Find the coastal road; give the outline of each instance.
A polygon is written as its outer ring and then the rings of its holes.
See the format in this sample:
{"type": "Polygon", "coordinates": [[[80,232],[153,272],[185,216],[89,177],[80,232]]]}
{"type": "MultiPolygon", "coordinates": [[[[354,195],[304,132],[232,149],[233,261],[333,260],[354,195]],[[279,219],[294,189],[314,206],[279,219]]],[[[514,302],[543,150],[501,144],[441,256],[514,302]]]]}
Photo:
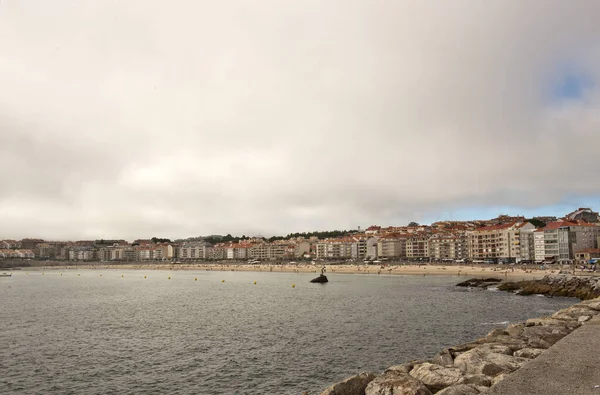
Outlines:
{"type": "Polygon", "coordinates": [[[592,320],[565,337],[535,359],[531,361],[486,392],[486,395],[594,395],[600,395],[600,316],[595,316],[592,320]]]}

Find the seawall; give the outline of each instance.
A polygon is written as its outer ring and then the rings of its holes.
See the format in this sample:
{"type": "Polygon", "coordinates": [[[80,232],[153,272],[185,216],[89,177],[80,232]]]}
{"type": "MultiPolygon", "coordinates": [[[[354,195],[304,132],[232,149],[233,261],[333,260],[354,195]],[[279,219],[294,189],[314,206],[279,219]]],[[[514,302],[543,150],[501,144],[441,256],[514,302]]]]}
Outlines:
{"type": "MultiPolygon", "coordinates": [[[[569,276],[546,276],[538,285],[550,285],[541,292],[550,296],[554,290],[563,289],[573,290],[561,296],[576,296],[570,292],[578,293],[582,299],[589,299],[557,312],[548,317],[534,318],[521,323],[510,325],[506,328],[494,330],[484,337],[462,345],[446,348],[430,359],[413,361],[390,367],[382,373],[362,373],[327,388],[320,395],[377,395],[381,394],[408,395],[430,395],[525,394],[551,394],[555,392],[524,392],[499,385],[522,367],[529,367],[509,382],[513,386],[525,385],[530,375],[547,374],[536,369],[545,369],[545,364],[561,365],[563,353],[576,360],[578,350],[586,344],[595,345],[600,343],[598,328],[600,317],[600,298],[590,299],[600,287],[600,279],[591,277],[574,279],[569,276]],[[560,345],[558,351],[553,351],[540,360],[540,367],[534,362],[552,349],[555,345],[565,337],[565,346],[560,345]],[[578,347],[568,349],[573,337],[577,337],[578,347]],[[575,284],[586,289],[585,293],[577,291],[575,284]],[[589,325],[590,329],[582,330],[589,325]]],[[[568,379],[563,387],[576,386],[578,382],[568,379]]],[[[523,287],[511,286],[511,291],[520,291],[523,287]]],[[[568,370],[563,374],[555,377],[568,377],[568,370]]],[[[487,282],[486,286],[496,286],[495,282],[487,282]]],[[[579,363],[587,366],[588,362],[583,360],[579,363]]],[[[596,355],[595,366],[600,366],[596,355]]],[[[578,392],[562,391],[561,394],[578,392]]],[[[595,390],[600,394],[600,388],[595,390]]]]}

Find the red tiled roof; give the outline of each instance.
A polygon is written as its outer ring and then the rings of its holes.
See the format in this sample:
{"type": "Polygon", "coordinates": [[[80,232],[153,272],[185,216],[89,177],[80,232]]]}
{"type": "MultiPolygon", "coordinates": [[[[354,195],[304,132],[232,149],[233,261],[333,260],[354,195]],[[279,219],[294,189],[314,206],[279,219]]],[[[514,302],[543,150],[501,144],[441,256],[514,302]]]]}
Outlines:
{"type": "Polygon", "coordinates": [[[489,231],[498,230],[507,229],[517,224],[517,222],[514,222],[510,223],[498,225],[485,226],[480,228],[475,229],[475,231],[489,231]]]}
{"type": "Polygon", "coordinates": [[[582,253],[600,253],[600,248],[590,248],[588,249],[584,249],[584,250],[580,252],[582,253]]]}

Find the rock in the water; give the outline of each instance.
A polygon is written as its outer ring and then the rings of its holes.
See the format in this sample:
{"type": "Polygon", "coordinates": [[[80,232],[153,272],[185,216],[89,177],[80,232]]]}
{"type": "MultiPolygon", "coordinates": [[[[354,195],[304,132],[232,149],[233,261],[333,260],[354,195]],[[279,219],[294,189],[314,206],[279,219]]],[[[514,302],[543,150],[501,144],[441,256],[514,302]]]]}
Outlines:
{"type": "Polygon", "coordinates": [[[339,383],[333,385],[324,390],[320,395],[364,395],[366,386],[377,377],[372,373],[362,373],[360,374],[349,378],[339,383]]]}
{"type": "Polygon", "coordinates": [[[431,391],[420,381],[405,373],[390,371],[376,378],[368,384],[365,390],[365,395],[432,395],[431,391]]]}
{"type": "Polygon", "coordinates": [[[474,287],[487,288],[487,287],[492,285],[496,285],[502,281],[502,280],[495,278],[487,278],[483,279],[477,278],[474,278],[467,280],[456,285],[456,286],[465,287],[474,287]]]}
{"type": "Polygon", "coordinates": [[[320,276],[309,281],[312,283],[326,283],[328,282],[328,278],[325,275],[321,274],[320,276]]]}
{"type": "Polygon", "coordinates": [[[527,359],[498,353],[488,350],[479,348],[475,348],[460,355],[455,359],[454,366],[467,374],[483,374],[487,376],[495,376],[501,373],[508,373],[518,369],[527,359]]]}
{"type": "Polygon", "coordinates": [[[448,368],[435,364],[426,363],[415,366],[410,375],[424,383],[429,389],[433,391],[442,389],[453,385],[462,383],[464,380],[460,370],[455,368],[448,368]]]}

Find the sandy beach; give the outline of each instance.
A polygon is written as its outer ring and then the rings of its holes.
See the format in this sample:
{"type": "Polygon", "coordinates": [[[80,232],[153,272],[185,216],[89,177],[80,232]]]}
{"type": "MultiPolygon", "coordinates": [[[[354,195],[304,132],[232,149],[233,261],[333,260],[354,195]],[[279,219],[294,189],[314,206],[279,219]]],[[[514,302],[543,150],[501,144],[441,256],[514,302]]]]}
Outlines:
{"type": "MultiPolygon", "coordinates": [[[[538,279],[550,274],[557,274],[562,270],[559,266],[541,269],[540,266],[529,266],[467,265],[437,265],[433,264],[421,265],[389,265],[385,266],[354,264],[338,264],[334,265],[325,265],[327,274],[355,274],[378,275],[438,275],[464,277],[492,277],[510,280],[538,279]]],[[[283,265],[267,264],[256,265],[224,263],[204,263],[186,264],[152,263],[106,264],[102,263],[92,264],[87,263],[68,265],[55,264],[47,266],[30,267],[26,270],[72,270],[81,269],[104,270],[198,270],[217,271],[240,271],[273,272],[320,273],[322,264],[313,265],[309,264],[287,264],[283,265]]],[[[592,273],[577,270],[576,274],[591,275],[592,273]]]]}

